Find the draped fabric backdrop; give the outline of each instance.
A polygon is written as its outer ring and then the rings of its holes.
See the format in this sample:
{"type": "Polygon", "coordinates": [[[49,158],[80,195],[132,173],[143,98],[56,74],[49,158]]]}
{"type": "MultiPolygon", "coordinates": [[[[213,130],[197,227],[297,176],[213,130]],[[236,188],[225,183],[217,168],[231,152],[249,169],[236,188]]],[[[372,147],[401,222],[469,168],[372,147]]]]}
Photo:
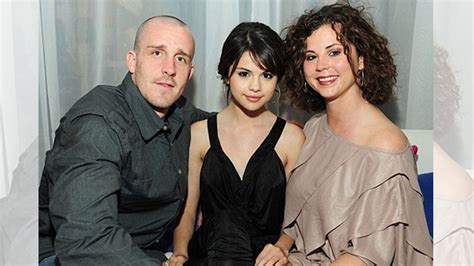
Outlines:
{"type": "MultiPolygon", "coordinates": [[[[197,69],[184,94],[197,106],[207,111],[220,111],[225,105],[222,83],[217,74],[217,66],[223,41],[234,26],[243,21],[259,21],[267,24],[279,33],[305,10],[335,1],[313,0],[0,0],[0,50],[1,54],[0,149],[0,265],[7,263],[35,264],[37,257],[37,187],[44,160],[44,154],[51,146],[59,120],[76,100],[99,84],[119,84],[127,71],[125,60],[126,52],[132,48],[135,32],[140,23],[149,17],[160,14],[174,15],[185,21],[193,30],[197,47],[194,63],[197,69]]],[[[363,4],[371,14],[379,31],[389,39],[399,72],[397,97],[382,108],[386,114],[402,128],[415,129],[432,129],[432,123],[432,4],[431,0],[358,0],[350,2],[356,6],[363,4]]],[[[294,119],[303,123],[311,115],[293,109],[281,99],[270,108],[285,118],[294,119]]]]}
{"type": "MultiPolygon", "coordinates": [[[[217,66],[223,42],[234,26],[243,21],[258,21],[268,24],[278,33],[305,10],[336,1],[281,0],[142,0],[41,1],[41,40],[44,48],[40,55],[44,57],[40,66],[40,76],[44,75],[46,81],[40,84],[40,103],[41,117],[40,132],[41,154],[50,147],[60,118],[76,100],[98,84],[119,84],[127,71],[125,60],[126,52],[132,48],[135,32],[139,24],[148,17],[159,14],[167,14],[179,17],[190,26],[196,39],[195,74],[184,94],[198,107],[210,111],[220,111],[225,105],[222,83],[217,74],[217,66]]],[[[429,2],[422,0],[415,1],[409,0],[396,1],[382,0],[352,1],[354,5],[363,4],[372,15],[378,30],[389,39],[399,72],[397,97],[382,109],[402,128],[421,129],[432,129],[432,112],[431,67],[431,51],[432,7],[429,2]]],[[[280,103],[272,108],[282,116],[304,122],[308,116],[295,111],[280,103]]]]}
{"type": "Polygon", "coordinates": [[[38,39],[39,1],[10,1],[0,0],[0,136],[0,265],[33,265],[37,259],[38,225],[38,114],[38,39]]]}

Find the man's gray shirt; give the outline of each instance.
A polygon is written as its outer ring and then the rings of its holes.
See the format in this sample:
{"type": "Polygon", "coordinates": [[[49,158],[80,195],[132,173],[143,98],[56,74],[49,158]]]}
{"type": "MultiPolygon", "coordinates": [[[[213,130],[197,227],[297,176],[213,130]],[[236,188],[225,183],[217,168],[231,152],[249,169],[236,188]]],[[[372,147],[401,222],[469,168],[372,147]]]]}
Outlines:
{"type": "Polygon", "coordinates": [[[172,226],[183,204],[187,187],[187,167],[191,123],[206,118],[208,114],[197,109],[182,96],[173,106],[165,119],[158,117],[151,106],[145,100],[131,79],[128,73],[120,86],[98,86],[76,102],[63,118],[57,130],[53,147],[47,154],[39,191],[39,246],[40,260],[45,257],[56,254],[61,263],[67,265],[71,264],[90,265],[100,264],[115,265],[127,264],[146,265],[159,263],[161,260],[149,256],[164,233],[167,227],[172,226]]]}

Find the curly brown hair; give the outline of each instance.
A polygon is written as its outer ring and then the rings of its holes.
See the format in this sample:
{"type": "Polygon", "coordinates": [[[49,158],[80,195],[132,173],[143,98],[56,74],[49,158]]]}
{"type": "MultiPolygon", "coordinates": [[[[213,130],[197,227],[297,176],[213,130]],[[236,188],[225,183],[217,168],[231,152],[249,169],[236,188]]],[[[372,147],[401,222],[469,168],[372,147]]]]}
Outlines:
{"type": "Polygon", "coordinates": [[[435,44],[433,47],[433,122],[433,139],[439,142],[456,120],[458,111],[460,107],[460,101],[461,99],[459,91],[459,86],[457,83],[456,78],[448,62],[448,52],[443,48],[435,44]]]}
{"type": "Polygon", "coordinates": [[[353,72],[357,83],[361,89],[363,97],[372,104],[377,105],[385,103],[393,94],[393,89],[396,83],[397,71],[391,54],[388,48],[388,40],[375,30],[372,20],[364,11],[363,7],[355,8],[347,4],[336,4],[324,6],[320,9],[314,9],[307,11],[297,19],[296,23],[285,28],[286,36],[284,40],[285,48],[289,56],[289,65],[285,79],[286,93],[292,104],[304,110],[320,112],[326,110],[326,105],[322,96],[307,85],[304,77],[303,66],[305,58],[306,40],[315,30],[324,25],[330,25],[336,33],[338,40],[344,48],[344,52],[353,70],[354,68],[350,55],[350,45],[354,46],[358,55],[364,58],[364,69],[358,73],[353,72]]]}

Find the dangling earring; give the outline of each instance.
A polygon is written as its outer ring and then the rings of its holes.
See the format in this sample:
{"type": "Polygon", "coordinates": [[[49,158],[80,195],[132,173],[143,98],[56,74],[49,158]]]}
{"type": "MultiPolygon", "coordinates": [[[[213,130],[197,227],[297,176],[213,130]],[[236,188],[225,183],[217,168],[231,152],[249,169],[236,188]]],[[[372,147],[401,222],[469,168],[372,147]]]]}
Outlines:
{"type": "Polygon", "coordinates": [[[310,92],[309,91],[309,89],[307,87],[308,85],[306,81],[304,82],[303,91],[306,93],[310,92]]]}
{"type": "Polygon", "coordinates": [[[230,96],[231,98],[230,87],[230,82],[227,80],[224,81],[223,91],[223,95],[226,100],[226,104],[230,103],[229,102],[230,96]]]}
{"type": "Polygon", "coordinates": [[[228,98],[227,91],[228,87],[225,85],[224,84],[222,93],[223,97],[227,99],[228,98]]]}
{"type": "Polygon", "coordinates": [[[306,96],[309,97],[306,100],[307,103],[310,103],[314,100],[310,97],[312,97],[311,94],[311,90],[307,87],[309,86],[307,82],[305,81],[304,83],[303,90],[305,94],[310,94],[306,96]]]}
{"type": "Polygon", "coordinates": [[[359,86],[362,87],[364,86],[364,72],[365,71],[361,70],[360,69],[358,77],[359,81],[359,86]]]}
{"type": "Polygon", "coordinates": [[[275,91],[270,102],[270,103],[275,104],[273,103],[278,103],[281,95],[281,92],[279,88],[277,87],[275,90],[275,91]],[[276,98],[275,95],[275,94],[277,94],[276,98]]]}

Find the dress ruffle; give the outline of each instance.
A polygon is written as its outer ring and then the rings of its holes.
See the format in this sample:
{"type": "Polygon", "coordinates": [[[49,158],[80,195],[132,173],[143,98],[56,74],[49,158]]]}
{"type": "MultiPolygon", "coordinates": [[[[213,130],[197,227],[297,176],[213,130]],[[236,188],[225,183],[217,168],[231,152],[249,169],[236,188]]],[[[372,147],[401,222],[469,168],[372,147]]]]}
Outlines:
{"type": "Polygon", "coordinates": [[[415,162],[408,144],[401,153],[396,153],[360,146],[347,142],[330,131],[325,116],[313,118],[305,125],[306,142],[287,186],[287,195],[285,212],[284,231],[294,238],[299,256],[304,253],[309,261],[322,263],[334,260],[345,251],[359,256],[368,263],[386,264],[398,261],[400,265],[415,263],[431,264],[432,254],[432,242],[429,235],[423,210],[422,197],[417,179],[415,162]],[[391,249],[394,254],[386,254],[391,249]]]}

